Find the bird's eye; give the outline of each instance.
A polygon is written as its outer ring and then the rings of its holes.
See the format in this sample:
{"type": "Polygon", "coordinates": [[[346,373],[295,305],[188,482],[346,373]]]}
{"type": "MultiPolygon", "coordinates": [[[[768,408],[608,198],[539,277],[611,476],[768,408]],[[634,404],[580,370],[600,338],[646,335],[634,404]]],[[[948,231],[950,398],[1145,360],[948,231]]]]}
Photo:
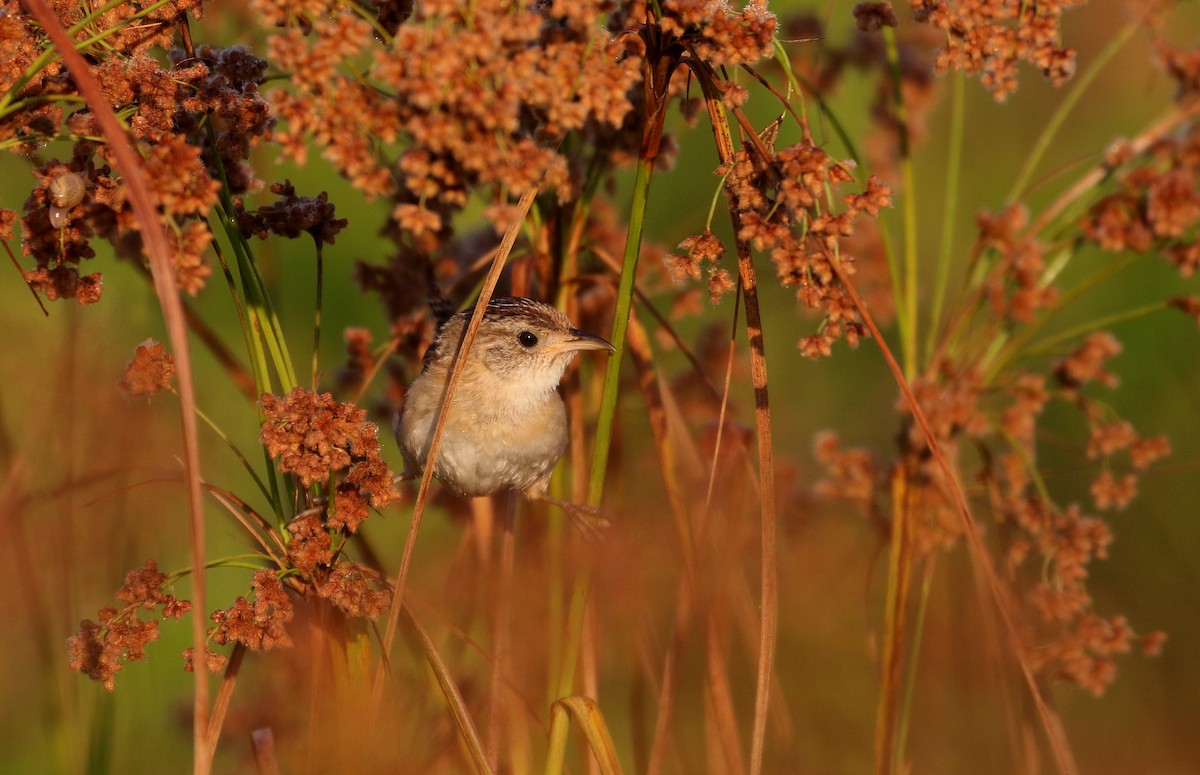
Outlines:
{"type": "Polygon", "coordinates": [[[517,338],[521,345],[526,348],[532,348],[538,343],[538,337],[530,331],[525,330],[518,333],[517,338]]]}

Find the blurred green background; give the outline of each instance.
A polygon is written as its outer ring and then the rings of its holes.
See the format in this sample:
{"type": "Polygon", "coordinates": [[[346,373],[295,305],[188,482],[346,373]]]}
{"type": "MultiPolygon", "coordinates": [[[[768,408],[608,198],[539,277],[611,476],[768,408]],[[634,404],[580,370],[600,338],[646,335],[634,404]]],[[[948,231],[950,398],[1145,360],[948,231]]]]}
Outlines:
{"type": "MultiPolygon", "coordinates": [[[[168,571],[186,565],[186,511],[180,478],[177,408],[172,397],[126,400],[115,386],[136,345],[148,337],[166,341],[157,300],[141,276],[98,244],[91,270],[105,273],[104,300],[85,309],[59,301],[44,318],[13,268],[0,283],[0,449],[3,453],[0,642],[9,664],[0,694],[0,771],[13,772],[184,772],[191,758],[187,713],[191,679],[180,670],[179,652],[190,642],[187,623],[165,622],[146,660],[119,673],[115,694],[68,670],[64,639],[111,598],[127,570],[153,557],[168,571]]],[[[1089,586],[1101,613],[1124,612],[1139,632],[1164,629],[1171,638],[1158,659],[1126,658],[1108,695],[1098,700],[1073,687],[1052,691],[1083,773],[1200,772],[1200,622],[1200,586],[1194,558],[1200,555],[1200,334],[1184,314],[1164,313],[1114,328],[1126,349],[1111,363],[1122,384],[1102,397],[1145,436],[1168,433],[1175,453],[1144,476],[1137,501],[1110,519],[1116,536],[1107,560],[1095,564],[1089,586]]],[[[849,510],[794,507],[782,514],[781,619],[778,674],[789,703],[796,759],[771,771],[855,774],[870,769],[877,684],[876,654],[885,558],[873,529],[849,510]]],[[[1025,700],[1019,679],[990,672],[988,628],[962,548],[938,565],[924,643],[909,750],[917,773],[1004,772],[1013,738],[998,708],[1025,700]]],[[[818,363],[801,359],[794,342],[816,328],[760,258],[777,456],[802,490],[821,474],[810,453],[815,431],[836,428],[846,446],[870,446],[890,456],[897,430],[895,387],[871,342],[818,363]]],[[[959,273],[973,237],[975,211],[998,211],[1021,164],[1064,94],[1023,66],[1019,91],[1000,106],[971,79],[967,85],[965,160],[954,239],[959,273]]],[[[1140,34],[1103,71],[1068,118],[1047,156],[1031,206],[1045,202],[1095,160],[1112,139],[1134,135],[1169,105],[1174,89],[1152,62],[1150,41],[1140,34]]],[[[315,156],[303,170],[261,158],[264,180],[292,179],[301,194],[325,190],[350,225],[326,253],[324,362],[327,374],[341,361],[340,331],[363,325],[385,342],[387,328],[376,299],[362,295],[351,280],[354,260],[380,260],[389,247],[376,233],[390,207],[364,200],[315,156]]],[[[650,239],[670,248],[701,228],[718,181],[708,130],[674,121],[681,147],[678,164],[652,183],[650,239]]],[[[315,277],[310,244],[255,242],[298,364],[307,364],[315,277]]],[[[1042,467],[1058,502],[1084,501],[1096,468],[1082,456],[1087,432],[1076,413],[1052,404],[1043,422],[1042,467]]],[[[1062,328],[1166,295],[1197,292],[1160,259],[1145,257],[1084,299],[1057,322],[1062,328]]],[[[929,137],[916,151],[921,251],[930,274],[940,235],[949,101],[942,94],[929,117],[929,137]]],[[[194,346],[199,405],[246,451],[257,443],[256,416],[202,347],[194,346]]],[[[1067,13],[1063,27],[1083,72],[1127,19],[1122,3],[1100,2],[1067,13]]],[[[460,528],[442,519],[428,520],[418,549],[415,588],[436,590],[460,528]]],[[[872,83],[851,75],[830,99],[852,138],[866,134],[872,83]]],[[[242,338],[219,272],[193,306],[237,350],[242,338]]],[[[248,496],[250,480],[216,438],[204,433],[205,480],[248,496]]],[[[32,182],[27,160],[0,154],[0,206],[19,210],[32,182]]],[[[370,526],[370,535],[394,568],[407,527],[406,513],[396,507],[370,526]]],[[[622,595],[670,596],[675,580],[660,577],[664,590],[630,589],[600,568],[595,594],[600,606],[623,611],[622,595]]],[[[647,458],[639,400],[631,396],[624,429],[628,456],[617,463],[613,478],[647,458]]],[[[242,551],[242,541],[226,516],[209,506],[210,556],[242,551]]],[[[210,572],[210,607],[225,606],[248,588],[244,571],[210,572]]],[[[215,7],[196,33],[198,40],[229,43],[232,23],[215,7]]],[[[1200,28],[1194,6],[1175,10],[1174,41],[1192,45],[1200,28]]],[[[848,35],[849,4],[829,4],[813,11],[830,20],[831,42],[848,35]]],[[[671,527],[622,525],[652,564],[654,541],[671,527]]],[[[610,686],[610,722],[619,741],[629,738],[621,686],[610,686]]],[[[228,738],[218,754],[218,771],[237,772],[246,741],[228,738]]],[[[681,327],[686,333],[732,314],[729,298],[681,327]]],[[[775,117],[776,107],[756,91],[749,111],[759,126],[775,117]]],[[[752,426],[752,399],[744,379],[735,398],[737,419],[752,426]]],[[[1069,285],[1108,256],[1084,253],[1064,279],[1069,285]]],[[[814,125],[833,156],[846,155],[827,126],[814,125]]],[[[384,452],[396,472],[403,466],[386,430],[384,452]]],[[[736,680],[753,684],[753,661],[746,657],[736,680]]],[[[628,203],[626,178],[613,200],[620,212],[628,203]]],[[[779,146],[797,140],[796,128],[785,123],[779,146]]],[[[894,211],[883,219],[896,239],[900,220],[894,211]]],[[[771,3],[781,17],[806,5],[771,3]]],[[[907,9],[899,9],[902,33],[912,27],[907,9]]],[[[645,520],[659,519],[665,508],[646,508],[645,520]]]]}

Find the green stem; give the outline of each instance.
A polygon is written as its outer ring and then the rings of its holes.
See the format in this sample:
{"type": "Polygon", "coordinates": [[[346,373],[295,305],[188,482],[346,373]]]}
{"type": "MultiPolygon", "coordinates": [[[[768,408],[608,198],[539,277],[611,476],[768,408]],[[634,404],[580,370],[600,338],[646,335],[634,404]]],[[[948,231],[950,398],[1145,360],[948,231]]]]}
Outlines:
{"type": "Polygon", "coordinates": [[[985,383],[990,384],[1034,335],[1061,311],[1093,288],[1125,268],[1142,255],[1131,253],[1115,260],[1063,295],[1054,306],[1044,311],[1036,320],[1015,336],[993,357],[989,356],[981,360],[981,364],[985,369],[985,383]]]}
{"type": "MultiPolygon", "coordinates": [[[[800,96],[801,116],[803,120],[807,122],[807,104],[801,84],[791,65],[790,58],[781,41],[776,36],[772,41],[775,54],[774,58],[783,71],[790,87],[800,96]]],[[[847,146],[851,148],[849,136],[834,115],[829,115],[835,131],[847,146]]],[[[824,113],[829,112],[818,91],[806,83],[809,92],[815,96],[824,113]]]]}
{"type": "Polygon", "coordinates": [[[590,566],[583,565],[577,574],[567,620],[567,642],[563,651],[562,664],[555,690],[555,700],[572,695],[576,669],[582,645],[583,626],[590,586],[590,566]]]}
{"type": "Polygon", "coordinates": [[[911,649],[906,669],[905,684],[902,694],[895,745],[896,754],[893,760],[898,763],[905,763],[907,736],[910,724],[912,706],[915,695],[915,686],[919,663],[919,657],[924,625],[929,602],[933,572],[933,563],[936,555],[929,555],[925,562],[925,568],[915,620],[910,640],[911,649]]]}
{"type": "Polygon", "coordinates": [[[1064,342],[1073,340],[1095,331],[1168,309],[1171,304],[1166,300],[1160,300],[1151,303],[1098,318],[1068,329],[1038,342],[1030,347],[1027,355],[1036,355],[1045,354],[1064,342]]]}
{"type": "Polygon", "coordinates": [[[1126,25],[1101,52],[1082,75],[1077,78],[1072,87],[1061,101],[1037,139],[1023,167],[1006,199],[1007,202],[1016,202],[1023,196],[1035,169],[1048,149],[1051,142],[1088,87],[1104,67],[1141,27],[1139,19],[1135,19],[1126,25]]]}
{"type": "Polygon", "coordinates": [[[210,429],[214,433],[225,443],[242,464],[264,496],[270,498],[271,494],[246,457],[241,451],[213,420],[197,407],[196,414],[210,429]]]}
{"type": "Polygon", "coordinates": [[[615,347],[606,371],[594,443],[593,459],[588,491],[588,504],[597,507],[601,504],[619,392],[620,367],[626,343],[626,337],[633,297],[637,265],[645,222],[650,185],[655,159],[640,158],[636,170],[629,224],[616,300],[615,313],[610,341],[615,347]]]}
{"type": "MultiPolygon", "coordinates": [[[[220,203],[214,210],[237,259],[242,292],[240,297],[227,262],[214,241],[233,301],[238,311],[259,395],[271,391],[271,381],[263,345],[264,341],[271,352],[281,384],[281,393],[286,393],[297,384],[280,327],[260,278],[249,246],[232,217],[233,203],[228,180],[220,154],[216,152],[217,138],[211,121],[206,121],[205,127],[213,155],[213,160],[221,185],[219,192],[220,203]],[[270,323],[266,327],[262,323],[265,316],[270,323]]],[[[287,535],[286,526],[288,519],[285,515],[278,472],[265,445],[262,449],[270,490],[269,499],[282,535],[287,535]]],[[[290,492],[290,481],[285,481],[283,490],[290,492]]]]}
{"type": "MultiPolygon", "coordinates": [[[[266,364],[266,359],[261,340],[255,336],[231,269],[219,242],[214,239],[212,246],[222,270],[241,325],[257,393],[261,394],[270,390],[270,377],[266,364]]],[[[277,475],[269,453],[264,446],[262,451],[266,471],[270,474],[268,478],[269,491],[268,498],[281,529],[286,525],[287,519],[284,514],[277,475]]],[[[232,240],[234,236],[226,234],[232,240]]],[[[220,219],[223,225],[225,219],[220,219]]]]}
{"type": "Polygon", "coordinates": [[[885,27],[883,31],[887,55],[892,75],[892,98],[896,114],[899,137],[898,147],[903,189],[903,244],[904,279],[899,297],[901,301],[898,307],[905,375],[909,380],[915,376],[917,368],[918,314],[918,286],[917,223],[915,181],[909,141],[907,112],[901,88],[902,79],[897,42],[893,28],[885,27]]]}
{"type": "MultiPolygon", "coordinates": [[[[646,61],[645,70],[645,93],[646,119],[635,177],[627,235],[617,293],[611,339],[614,349],[606,370],[595,436],[587,499],[589,505],[599,507],[602,500],[619,393],[621,363],[623,358],[634,292],[637,266],[645,223],[651,179],[661,140],[667,97],[667,86],[675,62],[659,53],[646,61]]],[[[578,572],[571,603],[568,624],[568,638],[558,682],[558,697],[568,696],[574,681],[583,633],[591,570],[585,563],[578,572]]]]}
{"type": "Polygon", "coordinates": [[[323,252],[321,240],[316,240],[316,289],[312,363],[312,388],[315,392],[318,388],[320,346],[323,300],[323,252]]]}
{"type": "MultiPolygon", "coordinates": [[[[815,99],[822,115],[845,148],[847,155],[857,163],[861,163],[861,158],[855,144],[845,126],[817,88],[801,76],[795,74],[781,42],[775,38],[776,60],[784,71],[791,88],[801,95],[801,117],[807,123],[807,105],[803,97],[806,92],[815,99]]],[[[808,126],[803,129],[808,133],[808,126]]]]}
{"type": "Polygon", "coordinates": [[[941,242],[938,258],[934,293],[925,348],[925,358],[927,362],[932,358],[946,295],[954,240],[954,226],[957,222],[957,210],[962,157],[965,105],[965,77],[961,70],[955,70],[952,80],[951,122],[947,164],[941,242]]]}
{"type": "MultiPolygon", "coordinates": [[[[253,570],[262,570],[271,568],[269,564],[270,558],[258,553],[244,553],[206,561],[203,565],[204,569],[208,570],[220,568],[241,568],[253,570]],[[243,561],[247,559],[256,559],[261,561],[256,564],[243,561]]],[[[192,575],[192,568],[182,568],[165,575],[164,586],[171,586],[184,578],[192,575]]]]}
{"type": "MultiPolygon", "coordinates": [[[[607,366],[593,449],[593,457],[588,490],[588,504],[597,507],[601,504],[618,398],[621,360],[625,349],[627,331],[632,303],[637,264],[644,225],[654,160],[642,158],[638,163],[623,263],[617,294],[616,309],[610,341],[616,348],[607,366]]],[[[557,684],[556,698],[570,696],[582,642],[583,624],[590,584],[590,570],[585,564],[577,575],[569,611],[567,626],[568,637],[557,684]]]]}
{"type": "MultiPolygon", "coordinates": [[[[253,333],[262,339],[275,371],[281,393],[287,393],[298,384],[295,373],[282,333],[282,329],[250,249],[232,218],[232,202],[217,207],[218,214],[236,255],[238,270],[249,322],[253,333]]],[[[223,200],[229,196],[223,188],[222,195],[223,200]]],[[[261,387],[270,390],[270,381],[261,387]]]]}

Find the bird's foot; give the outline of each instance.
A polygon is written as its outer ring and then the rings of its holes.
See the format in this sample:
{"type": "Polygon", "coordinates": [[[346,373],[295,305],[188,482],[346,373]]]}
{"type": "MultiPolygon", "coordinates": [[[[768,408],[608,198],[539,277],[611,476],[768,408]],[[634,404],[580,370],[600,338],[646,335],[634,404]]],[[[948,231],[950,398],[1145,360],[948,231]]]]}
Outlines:
{"type": "Polygon", "coordinates": [[[570,519],[573,525],[588,539],[598,541],[603,538],[603,531],[611,526],[611,522],[602,515],[601,511],[598,507],[573,502],[551,497],[546,494],[532,498],[556,506],[564,511],[570,519]]]}

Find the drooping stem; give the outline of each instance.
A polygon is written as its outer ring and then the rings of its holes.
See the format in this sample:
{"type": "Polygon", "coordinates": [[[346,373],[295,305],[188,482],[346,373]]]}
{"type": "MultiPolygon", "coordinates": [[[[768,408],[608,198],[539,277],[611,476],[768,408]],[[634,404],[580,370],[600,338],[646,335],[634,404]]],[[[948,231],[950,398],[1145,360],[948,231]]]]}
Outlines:
{"type": "MultiPolygon", "coordinates": [[[[23,0],[26,7],[38,21],[58,52],[97,121],[125,182],[129,202],[137,220],[153,276],[155,289],[163,311],[176,364],[180,400],[184,467],[188,498],[189,559],[193,570],[192,613],[194,656],[203,665],[206,639],[206,607],[204,573],[205,537],[195,390],[186,326],[171,264],[171,251],[146,179],[144,165],[129,136],[116,117],[96,78],[55,14],[44,0],[23,0]]],[[[193,718],[193,771],[199,775],[206,775],[211,769],[211,757],[207,746],[209,719],[209,690],[207,672],[201,667],[194,673],[193,718]]]]}

